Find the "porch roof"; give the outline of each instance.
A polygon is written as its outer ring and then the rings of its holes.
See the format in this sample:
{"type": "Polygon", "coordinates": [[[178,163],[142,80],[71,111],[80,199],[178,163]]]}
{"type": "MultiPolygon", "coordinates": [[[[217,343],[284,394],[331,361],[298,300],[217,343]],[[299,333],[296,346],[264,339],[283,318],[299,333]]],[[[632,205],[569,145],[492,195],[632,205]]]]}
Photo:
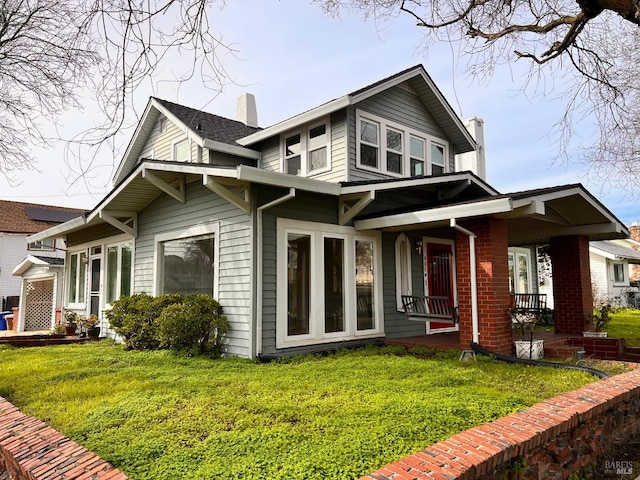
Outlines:
{"type": "Polygon", "coordinates": [[[551,237],[571,235],[585,235],[591,240],[619,239],[628,237],[629,232],[622,222],[580,184],[567,185],[498,195],[488,195],[484,197],[440,206],[434,208],[418,209],[402,212],[380,212],[374,215],[357,217],[354,223],[355,228],[361,230],[372,229],[395,230],[441,227],[449,225],[452,219],[458,220],[481,217],[492,217],[504,219],[508,225],[509,244],[513,246],[531,245],[548,243],[551,237]]]}
{"type": "Polygon", "coordinates": [[[590,243],[590,250],[604,257],[614,261],[626,260],[632,264],[640,264],[640,252],[630,248],[608,241],[595,241],[590,243]]]}

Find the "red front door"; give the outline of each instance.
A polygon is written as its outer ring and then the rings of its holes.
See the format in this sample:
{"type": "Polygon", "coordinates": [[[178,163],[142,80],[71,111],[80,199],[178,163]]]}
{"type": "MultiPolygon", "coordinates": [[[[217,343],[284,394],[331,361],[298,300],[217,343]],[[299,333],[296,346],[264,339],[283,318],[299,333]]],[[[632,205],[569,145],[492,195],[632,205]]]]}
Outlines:
{"type": "MultiPolygon", "coordinates": [[[[425,254],[425,290],[429,296],[445,296],[449,297],[451,304],[455,305],[453,274],[453,263],[452,246],[448,244],[426,243],[427,246],[425,254]]],[[[457,328],[450,323],[430,322],[427,328],[427,333],[435,333],[439,331],[450,330],[457,328]]]]}

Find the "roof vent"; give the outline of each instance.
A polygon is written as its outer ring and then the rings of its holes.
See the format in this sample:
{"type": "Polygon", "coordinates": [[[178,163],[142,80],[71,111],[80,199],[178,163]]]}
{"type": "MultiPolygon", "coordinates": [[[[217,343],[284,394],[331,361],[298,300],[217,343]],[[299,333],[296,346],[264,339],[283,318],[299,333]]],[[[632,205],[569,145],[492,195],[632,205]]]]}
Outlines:
{"type": "Polygon", "coordinates": [[[237,120],[243,123],[247,126],[257,128],[258,126],[257,111],[255,98],[254,94],[246,93],[238,97],[237,104],[237,120]]]}

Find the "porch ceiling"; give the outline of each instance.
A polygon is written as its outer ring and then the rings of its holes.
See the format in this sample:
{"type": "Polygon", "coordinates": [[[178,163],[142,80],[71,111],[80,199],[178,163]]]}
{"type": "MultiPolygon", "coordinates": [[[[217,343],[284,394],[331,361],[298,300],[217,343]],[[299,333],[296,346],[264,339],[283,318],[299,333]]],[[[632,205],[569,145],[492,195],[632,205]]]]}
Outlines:
{"type": "Polygon", "coordinates": [[[359,220],[377,217],[381,215],[392,215],[435,208],[473,200],[498,194],[492,188],[470,172],[462,172],[432,177],[418,177],[410,179],[373,181],[346,183],[342,184],[341,195],[347,195],[368,192],[373,192],[374,198],[357,216],[359,220]]]}
{"type": "MultiPolygon", "coordinates": [[[[508,226],[509,246],[522,246],[548,243],[551,237],[574,235],[585,235],[591,240],[599,240],[627,238],[629,233],[626,227],[605,207],[581,185],[577,184],[501,195],[489,195],[473,200],[462,201],[457,197],[458,202],[428,208],[418,207],[398,213],[391,208],[381,213],[358,216],[354,224],[357,229],[376,229],[391,230],[425,228],[444,225],[447,220],[484,217],[493,217],[505,220],[508,226]]],[[[405,201],[403,196],[398,197],[390,196],[385,199],[397,207],[405,201]]],[[[407,204],[413,201],[415,205],[420,205],[419,199],[408,199],[407,204]]],[[[410,196],[410,190],[402,190],[410,196]]],[[[379,195],[376,191],[376,200],[379,195]]]]}

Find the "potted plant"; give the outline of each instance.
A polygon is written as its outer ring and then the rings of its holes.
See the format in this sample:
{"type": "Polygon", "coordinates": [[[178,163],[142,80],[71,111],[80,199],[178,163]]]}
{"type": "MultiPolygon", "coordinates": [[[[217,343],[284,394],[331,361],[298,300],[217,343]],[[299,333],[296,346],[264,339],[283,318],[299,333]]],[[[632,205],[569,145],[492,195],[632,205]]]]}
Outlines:
{"type": "Polygon", "coordinates": [[[66,329],[65,325],[59,323],[54,326],[54,327],[51,334],[52,336],[61,337],[65,335],[66,333],[66,329]]]}
{"type": "Polygon", "coordinates": [[[593,312],[591,315],[591,320],[593,327],[593,331],[587,331],[583,332],[583,337],[590,337],[607,338],[609,333],[605,331],[611,319],[610,315],[612,308],[610,305],[603,305],[599,308],[594,308],[593,312]]]}
{"type": "Polygon", "coordinates": [[[512,305],[508,310],[508,314],[512,321],[512,325],[519,330],[521,339],[515,341],[516,357],[537,360],[541,359],[544,353],[543,346],[543,340],[533,340],[533,334],[537,320],[536,313],[525,310],[519,309],[512,305]]]}
{"type": "Polygon", "coordinates": [[[65,323],[65,335],[70,336],[75,335],[77,329],[78,319],[78,314],[73,311],[65,311],[64,315],[65,323]]]}
{"type": "Polygon", "coordinates": [[[100,331],[98,315],[92,314],[88,317],[83,317],[82,322],[82,326],[85,331],[87,336],[91,338],[95,338],[99,337],[100,331]]]}

